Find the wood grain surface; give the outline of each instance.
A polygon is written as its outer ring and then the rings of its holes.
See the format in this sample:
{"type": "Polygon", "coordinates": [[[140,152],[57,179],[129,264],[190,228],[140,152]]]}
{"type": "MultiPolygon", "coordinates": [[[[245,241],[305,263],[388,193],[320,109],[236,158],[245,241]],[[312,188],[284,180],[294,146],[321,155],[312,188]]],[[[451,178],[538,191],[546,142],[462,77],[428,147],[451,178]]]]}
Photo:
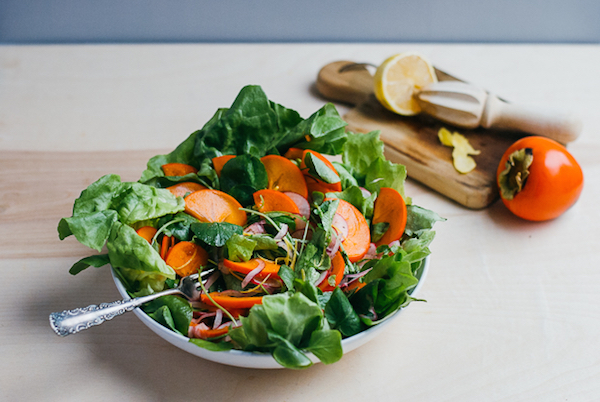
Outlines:
{"type": "MultiPolygon", "coordinates": [[[[356,63],[349,61],[337,61],[322,67],[317,78],[317,88],[323,96],[333,101],[339,101],[356,106],[343,116],[351,131],[364,133],[380,129],[382,139],[386,145],[386,157],[394,162],[404,164],[407,168],[408,176],[420,182],[464,206],[474,209],[479,209],[487,207],[497,200],[496,169],[503,153],[514,141],[524,135],[519,133],[484,129],[467,130],[450,126],[425,115],[404,117],[390,112],[378,102],[373,93],[373,79],[366,67],[348,68],[356,63]],[[466,136],[474,148],[482,152],[474,157],[477,165],[474,170],[466,174],[459,173],[453,166],[451,153],[452,149],[441,144],[438,138],[438,132],[441,127],[446,127],[453,131],[457,131],[466,136]]],[[[458,80],[452,76],[439,70],[435,70],[440,81],[458,80]]]]}
{"type": "Polygon", "coordinates": [[[146,150],[142,151],[55,152],[28,152],[22,151],[0,152],[0,167],[3,173],[0,177],[0,239],[0,258],[35,258],[89,255],[91,250],[79,244],[73,237],[65,239],[62,244],[57,243],[58,236],[56,228],[60,219],[71,215],[73,202],[87,186],[102,176],[111,173],[120,174],[122,181],[134,181],[138,179],[145,167],[148,159],[161,151],[146,150]],[[35,247],[25,247],[27,243],[35,244],[35,247]]]}

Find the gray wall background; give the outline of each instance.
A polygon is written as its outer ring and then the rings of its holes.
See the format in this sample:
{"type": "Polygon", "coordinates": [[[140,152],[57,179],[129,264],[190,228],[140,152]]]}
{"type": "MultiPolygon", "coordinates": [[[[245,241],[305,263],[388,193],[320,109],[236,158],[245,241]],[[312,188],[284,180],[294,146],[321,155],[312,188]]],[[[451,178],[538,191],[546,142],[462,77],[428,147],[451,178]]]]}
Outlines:
{"type": "Polygon", "coordinates": [[[196,0],[169,1],[165,0],[0,0],[0,42],[21,44],[36,43],[209,42],[469,42],[536,43],[600,43],[600,0],[411,0],[353,0],[343,1],[321,0],[256,0],[196,0]]]}

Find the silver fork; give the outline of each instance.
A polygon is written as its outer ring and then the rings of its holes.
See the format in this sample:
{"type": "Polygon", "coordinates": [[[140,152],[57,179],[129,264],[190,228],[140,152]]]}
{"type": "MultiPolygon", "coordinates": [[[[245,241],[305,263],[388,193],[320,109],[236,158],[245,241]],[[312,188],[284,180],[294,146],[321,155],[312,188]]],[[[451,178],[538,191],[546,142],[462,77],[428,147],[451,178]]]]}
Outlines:
{"type": "Polygon", "coordinates": [[[201,274],[193,274],[182,278],[178,287],[166,290],[146,296],[129,299],[120,300],[110,303],[103,303],[99,305],[91,305],[87,307],[51,313],[49,317],[51,327],[57,335],[64,336],[77,333],[93,326],[102,324],[104,322],[134,309],[161,296],[178,294],[183,296],[189,300],[194,300],[199,298],[200,292],[198,289],[199,285],[199,278],[204,281],[208,276],[214,272],[214,268],[210,270],[202,271],[201,274]]]}

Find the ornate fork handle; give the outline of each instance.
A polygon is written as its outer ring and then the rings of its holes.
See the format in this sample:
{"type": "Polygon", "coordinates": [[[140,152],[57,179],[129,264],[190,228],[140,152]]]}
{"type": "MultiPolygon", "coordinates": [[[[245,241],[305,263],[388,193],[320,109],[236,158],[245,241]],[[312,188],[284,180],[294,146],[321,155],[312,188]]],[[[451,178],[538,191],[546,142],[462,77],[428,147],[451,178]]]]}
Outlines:
{"type": "Polygon", "coordinates": [[[91,305],[87,307],[51,313],[49,317],[51,327],[57,335],[64,336],[77,333],[81,331],[102,323],[126,312],[131,311],[143,304],[168,293],[176,293],[177,289],[171,289],[175,292],[163,292],[142,297],[117,301],[109,303],[103,303],[99,305],[91,305]]]}

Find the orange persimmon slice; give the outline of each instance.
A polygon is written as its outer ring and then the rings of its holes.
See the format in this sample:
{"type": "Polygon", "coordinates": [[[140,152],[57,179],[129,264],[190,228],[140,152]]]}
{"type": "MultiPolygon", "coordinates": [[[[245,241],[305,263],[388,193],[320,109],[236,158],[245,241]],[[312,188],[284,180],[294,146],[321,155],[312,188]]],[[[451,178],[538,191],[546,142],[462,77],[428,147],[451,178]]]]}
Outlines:
{"type": "Polygon", "coordinates": [[[196,336],[202,339],[208,339],[217,337],[225,335],[228,333],[230,326],[226,326],[221,328],[213,329],[203,329],[196,324],[193,323],[189,325],[195,329],[193,329],[195,336],[196,336]]]}
{"type": "MultiPolygon", "coordinates": [[[[348,223],[348,234],[341,244],[351,262],[355,262],[361,260],[368,251],[370,244],[370,230],[365,218],[360,211],[351,204],[343,200],[339,199],[339,204],[336,213],[342,216],[342,218],[348,223]]],[[[333,200],[332,198],[328,198],[325,200],[333,200]]]]}
{"type": "Polygon", "coordinates": [[[209,293],[210,299],[206,293],[201,294],[200,301],[208,305],[214,305],[213,300],[222,307],[226,309],[234,308],[235,309],[250,308],[254,305],[258,304],[262,304],[262,296],[238,297],[232,296],[222,295],[218,292],[209,293]]]}
{"type": "Polygon", "coordinates": [[[140,228],[136,231],[138,235],[139,235],[145,239],[150,243],[151,243],[154,236],[157,232],[157,229],[151,226],[145,226],[140,228]]]}
{"type": "Polygon", "coordinates": [[[236,155],[223,155],[218,157],[212,158],[213,167],[215,170],[218,176],[220,177],[223,166],[230,160],[236,157],[236,155]]]}
{"type": "Polygon", "coordinates": [[[324,292],[329,291],[333,291],[339,284],[343,278],[344,274],[345,266],[344,260],[339,250],[332,259],[332,265],[326,278],[320,283],[318,287],[324,292]],[[331,286],[328,281],[328,278],[333,275],[335,275],[335,286],[331,286]]]}
{"type": "Polygon", "coordinates": [[[285,192],[287,191],[299,194],[306,198],[308,197],[308,192],[305,180],[301,170],[292,162],[288,159],[279,155],[268,155],[261,158],[261,162],[264,164],[268,177],[268,188],[276,191],[285,192]]]}
{"type": "Polygon", "coordinates": [[[397,190],[390,188],[382,187],[374,204],[374,213],[372,223],[376,224],[381,222],[385,222],[389,223],[389,227],[382,237],[376,242],[376,246],[387,244],[400,239],[404,232],[407,221],[407,208],[404,200],[402,196],[397,190]]]}
{"type": "Polygon", "coordinates": [[[194,243],[186,241],[181,241],[170,248],[165,259],[166,264],[173,268],[178,275],[182,277],[195,273],[203,266],[207,264],[208,260],[208,253],[200,246],[194,243]]]}
{"type": "Polygon", "coordinates": [[[295,202],[287,195],[278,191],[267,189],[254,192],[253,197],[259,212],[270,212],[272,211],[287,212],[295,214],[299,214],[299,209],[295,202]]]}
{"type": "Polygon", "coordinates": [[[239,209],[242,207],[236,199],[224,192],[218,190],[206,189],[193,192],[185,198],[185,212],[193,216],[202,222],[226,222],[242,226],[245,225],[247,218],[245,212],[239,209]]]}
{"type": "Polygon", "coordinates": [[[161,166],[165,176],[183,176],[190,173],[197,173],[197,169],[190,165],[185,164],[181,163],[169,163],[161,166]]]}
{"type": "Polygon", "coordinates": [[[281,266],[272,262],[260,259],[252,259],[246,262],[236,262],[226,259],[223,260],[223,265],[230,270],[246,275],[255,269],[259,267],[260,263],[265,265],[261,272],[254,277],[258,279],[263,279],[269,276],[272,278],[278,278],[278,272],[281,266]]]}
{"type": "Polygon", "coordinates": [[[168,190],[177,197],[183,197],[187,194],[200,190],[208,188],[198,183],[192,182],[182,182],[166,188],[168,190]]]}

